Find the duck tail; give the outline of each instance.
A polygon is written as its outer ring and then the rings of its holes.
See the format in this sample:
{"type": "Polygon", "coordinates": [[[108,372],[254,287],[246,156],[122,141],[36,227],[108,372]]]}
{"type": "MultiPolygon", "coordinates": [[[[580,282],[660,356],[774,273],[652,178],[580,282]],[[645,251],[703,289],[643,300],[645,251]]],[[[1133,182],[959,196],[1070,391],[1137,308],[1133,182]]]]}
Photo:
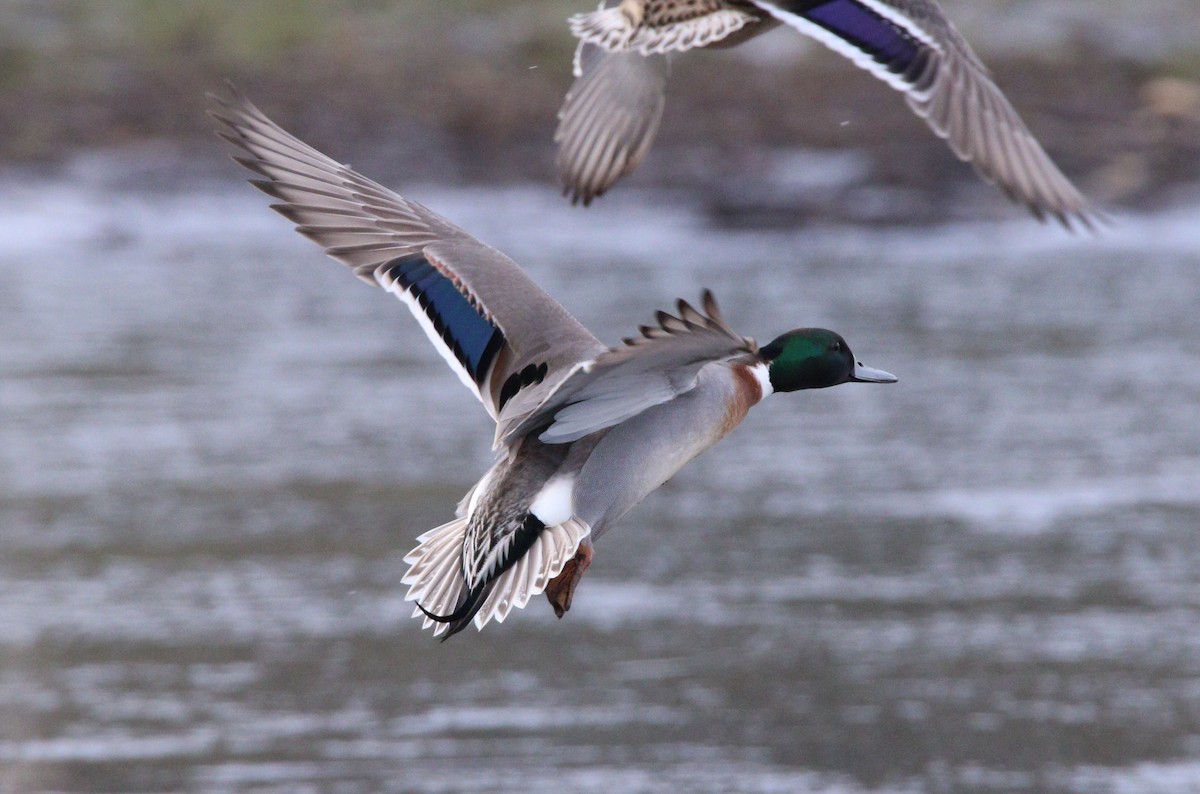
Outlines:
{"type": "Polygon", "coordinates": [[[543,528],[532,540],[526,550],[497,576],[468,591],[462,573],[461,554],[468,520],[460,518],[431,530],[418,538],[419,545],[403,559],[411,566],[400,582],[410,586],[404,600],[417,602],[412,617],[423,618],[422,628],[434,627],[434,636],[447,639],[473,623],[481,630],[489,621],[503,622],[513,608],[524,608],[534,596],[543,592],[550,581],[560,574],[591,530],[586,522],[572,518],[556,526],[543,528]]]}
{"type": "Polygon", "coordinates": [[[424,617],[422,628],[435,627],[433,636],[438,636],[450,629],[450,622],[437,616],[454,620],[461,604],[466,601],[465,582],[462,572],[462,549],[467,527],[467,518],[458,518],[428,531],[417,538],[418,544],[404,559],[410,566],[400,583],[410,585],[404,600],[418,602],[412,617],[424,617]]]}
{"type": "Polygon", "coordinates": [[[495,586],[497,580],[490,580],[482,584],[474,590],[467,592],[462,602],[450,615],[438,615],[426,609],[418,602],[416,606],[427,620],[431,620],[441,625],[435,632],[435,637],[444,629],[444,635],[440,638],[443,642],[469,626],[475,616],[479,611],[495,586]]]}
{"type": "Polygon", "coordinates": [[[524,608],[532,598],[544,592],[549,583],[562,572],[565,566],[575,555],[581,543],[590,533],[589,524],[573,516],[561,524],[544,528],[514,564],[493,580],[495,586],[486,597],[475,616],[475,623],[480,629],[492,619],[501,624],[513,608],[524,608]]]}

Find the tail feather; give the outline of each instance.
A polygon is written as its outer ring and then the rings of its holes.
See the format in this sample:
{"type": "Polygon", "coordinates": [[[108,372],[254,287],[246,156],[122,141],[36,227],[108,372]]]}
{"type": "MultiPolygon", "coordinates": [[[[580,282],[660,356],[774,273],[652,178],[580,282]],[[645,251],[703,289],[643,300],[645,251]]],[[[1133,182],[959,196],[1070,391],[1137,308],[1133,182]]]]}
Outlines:
{"type": "Polygon", "coordinates": [[[550,581],[561,573],[567,562],[573,558],[580,544],[590,534],[590,527],[579,519],[571,518],[562,524],[544,529],[521,559],[496,579],[494,588],[475,616],[475,624],[480,631],[491,619],[502,624],[513,608],[524,608],[532,598],[542,593],[550,581]]]}
{"type": "Polygon", "coordinates": [[[413,617],[424,617],[422,628],[435,626],[434,637],[446,632],[448,624],[436,622],[425,611],[438,615],[452,614],[463,599],[465,587],[461,566],[462,544],[467,525],[466,518],[457,518],[418,536],[419,545],[406,555],[404,560],[411,566],[400,582],[410,586],[404,599],[422,604],[414,609],[413,617]]]}
{"type": "Polygon", "coordinates": [[[467,526],[466,518],[459,518],[426,532],[418,538],[419,545],[403,558],[411,566],[400,582],[410,586],[404,600],[418,602],[412,617],[423,618],[422,628],[434,627],[433,636],[447,638],[473,622],[480,631],[490,621],[503,622],[513,608],[524,608],[533,597],[543,592],[550,581],[560,573],[590,532],[590,527],[584,522],[573,518],[559,525],[543,529],[520,558],[497,577],[485,583],[475,592],[467,592],[461,566],[462,545],[467,526]]]}
{"type": "Polygon", "coordinates": [[[480,609],[494,588],[496,580],[489,580],[482,583],[475,589],[467,592],[459,605],[452,614],[440,615],[427,610],[418,603],[417,607],[425,616],[427,620],[431,620],[439,624],[439,630],[435,630],[434,636],[438,636],[441,628],[445,630],[443,642],[467,627],[480,609]]]}

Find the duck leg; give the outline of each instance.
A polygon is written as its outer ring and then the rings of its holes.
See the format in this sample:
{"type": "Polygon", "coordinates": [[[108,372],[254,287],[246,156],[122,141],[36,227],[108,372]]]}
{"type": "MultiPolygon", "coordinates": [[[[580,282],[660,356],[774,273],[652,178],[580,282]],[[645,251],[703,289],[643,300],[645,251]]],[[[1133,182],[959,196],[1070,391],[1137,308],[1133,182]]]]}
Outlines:
{"type": "Polygon", "coordinates": [[[575,557],[568,561],[559,575],[549,582],[545,590],[546,595],[552,606],[557,617],[561,619],[570,608],[574,590],[582,576],[590,565],[594,555],[592,544],[585,538],[580,545],[575,557]]]}

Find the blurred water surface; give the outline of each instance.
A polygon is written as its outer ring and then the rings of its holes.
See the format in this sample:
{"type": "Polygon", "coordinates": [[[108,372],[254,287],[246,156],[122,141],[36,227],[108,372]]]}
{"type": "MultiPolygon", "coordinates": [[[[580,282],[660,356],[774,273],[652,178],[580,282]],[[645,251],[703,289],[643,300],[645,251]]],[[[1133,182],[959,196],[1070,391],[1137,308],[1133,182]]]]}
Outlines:
{"type": "Polygon", "coordinates": [[[1200,233],[1195,207],[1124,221],[1101,238],[1079,238],[1027,221],[921,229],[816,228],[796,231],[717,227],[684,196],[621,191],[586,212],[569,208],[545,187],[446,189],[411,184],[404,190],[510,254],[604,340],[614,342],[673,300],[711,286],[735,328],[764,340],[799,324],[840,329],[863,360],[901,376],[896,387],[851,386],[773,398],[733,436],[692,464],[603,539],[571,613],[560,623],[540,600],[502,625],[439,644],[418,630],[398,584],[413,537],[450,516],[456,500],[488,463],[491,427],[394,298],[360,284],[291,231],[229,166],[227,179],[130,186],[120,156],[83,158],[56,176],[4,176],[0,194],[0,790],[362,791],[1171,792],[1200,788],[1200,233]]]}

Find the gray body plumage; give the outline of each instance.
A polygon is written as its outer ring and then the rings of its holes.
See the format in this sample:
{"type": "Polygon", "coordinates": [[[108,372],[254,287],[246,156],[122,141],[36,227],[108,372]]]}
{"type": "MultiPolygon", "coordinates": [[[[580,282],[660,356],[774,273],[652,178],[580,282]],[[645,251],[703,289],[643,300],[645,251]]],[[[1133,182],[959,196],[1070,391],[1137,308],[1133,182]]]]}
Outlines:
{"type": "Polygon", "coordinates": [[[743,420],[751,403],[738,407],[736,382],[729,364],[717,363],[701,368],[695,387],[668,402],[657,405],[607,431],[583,464],[578,481],[576,511],[592,528],[592,540],[600,536],[647,496],[677,473],[684,465],[725,436],[743,420]]]}

